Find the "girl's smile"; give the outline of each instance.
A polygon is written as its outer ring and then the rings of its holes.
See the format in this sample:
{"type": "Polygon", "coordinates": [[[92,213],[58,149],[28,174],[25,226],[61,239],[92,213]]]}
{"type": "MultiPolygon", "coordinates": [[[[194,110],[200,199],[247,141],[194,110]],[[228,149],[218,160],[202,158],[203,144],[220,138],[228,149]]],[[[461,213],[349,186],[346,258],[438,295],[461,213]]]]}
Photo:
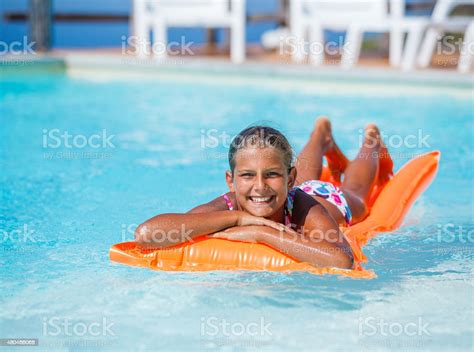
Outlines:
{"type": "Polygon", "coordinates": [[[270,203],[270,202],[274,200],[274,195],[266,197],[253,196],[249,196],[248,199],[257,205],[265,205],[270,203]]]}

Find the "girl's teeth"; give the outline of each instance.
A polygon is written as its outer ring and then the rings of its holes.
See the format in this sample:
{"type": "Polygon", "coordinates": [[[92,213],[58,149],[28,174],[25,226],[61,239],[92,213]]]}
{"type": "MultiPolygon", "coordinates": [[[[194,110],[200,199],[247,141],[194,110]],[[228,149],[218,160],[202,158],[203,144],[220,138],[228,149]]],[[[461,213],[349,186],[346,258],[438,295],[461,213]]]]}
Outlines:
{"type": "Polygon", "coordinates": [[[257,202],[267,202],[272,198],[270,197],[250,197],[252,201],[257,202]]]}

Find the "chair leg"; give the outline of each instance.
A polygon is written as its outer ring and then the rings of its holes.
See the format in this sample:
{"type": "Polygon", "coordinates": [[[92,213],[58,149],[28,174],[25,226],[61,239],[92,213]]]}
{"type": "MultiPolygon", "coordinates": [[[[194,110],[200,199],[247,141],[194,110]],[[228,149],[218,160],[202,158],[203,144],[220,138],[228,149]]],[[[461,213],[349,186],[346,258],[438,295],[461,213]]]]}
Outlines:
{"type": "Polygon", "coordinates": [[[304,62],[305,54],[305,26],[302,20],[303,14],[303,5],[301,0],[292,0],[290,3],[290,22],[291,36],[290,38],[291,42],[289,43],[291,47],[291,54],[293,62],[298,63],[304,62]]]}
{"type": "Polygon", "coordinates": [[[231,45],[230,51],[231,57],[231,61],[234,63],[241,63],[245,60],[246,54],[246,48],[245,13],[245,0],[233,0],[232,5],[233,19],[232,24],[230,30],[231,41],[230,45],[231,45]]]}
{"type": "Polygon", "coordinates": [[[324,62],[324,44],[325,46],[324,37],[324,33],[323,28],[319,25],[314,25],[310,28],[309,39],[309,59],[311,64],[315,66],[321,66],[324,62]]]}
{"type": "Polygon", "coordinates": [[[235,25],[231,29],[231,61],[234,63],[242,63],[245,59],[245,30],[239,25],[235,25]]]}
{"type": "Polygon", "coordinates": [[[164,18],[155,15],[154,19],[153,28],[154,41],[153,44],[153,54],[155,59],[162,60],[168,57],[167,49],[167,27],[164,18]]]}
{"type": "Polygon", "coordinates": [[[390,32],[389,45],[389,62],[391,66],[395,67],[399,67],[401,63],[402,59],[403,44],[404,38],[404,32],[397,28],[393,28],[390,32]]]}
{"type": "Polygon", "coordinates": [[[423,26],[422,25],[411,28],[408,32],[407,39],[402,60],[401,67],[403,71],[410,71],[414,69],[416,65],[417,54],[423,35],[423,26]]]}
{"type": "Polygon", "coordinates": [[[363,33],[358,26],[350,26],[347,31],[341,61],[341,67],[344,69],[349,69],[355,65],[359,59],[362,42],[363,37],[363,33]]]}
{"type": "Polygon", "coordinates": [[[427,32],[424,39],[420,50],[420,54],[417,61],[418,65],[419,66],[424,68],[428,67],[431,61],[432,55],[437,43],[439,39],[443,33],[436,29],[430,28],[427,32]]]}
{"type": "Polygon", "coordinates": [[[468,73],[474,61],[474,53],[472,52],[474,44],[474,21],[471,22],[466,30],[464,37],[463,44],[460,55],[458,66],[458,72],[463,73],[468,73]]]}
{"type": "Polygon", "coordinates": [[[401,63],[403,54],[404,32],[401,27],[401,23],[405,16],[405,0],[389,0],[390,7],[390,11],[391,23],[389,43],[389,62],[391,66],[395,67],[399,67],[401,63]]]}
{"type": "Polygon", "coordinates": [[[150,47],[149,24],[149,15],[147,12],[147,2],[144,0],[134,0],[133,5],[133,30],[135,51],[140,58],[143,58],[150,54],[150,47]]]}

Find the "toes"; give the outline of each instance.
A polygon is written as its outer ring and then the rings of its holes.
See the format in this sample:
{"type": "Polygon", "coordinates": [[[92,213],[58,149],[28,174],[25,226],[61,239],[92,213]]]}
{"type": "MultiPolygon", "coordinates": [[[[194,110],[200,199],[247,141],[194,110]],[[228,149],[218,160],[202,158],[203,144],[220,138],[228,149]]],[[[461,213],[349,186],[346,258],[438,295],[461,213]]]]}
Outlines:
{"type": "Polygon", "coordinates": [[[370,147],[382,146],[382,140],[381,142],[380,132],[378,128],[375,124],[369,124],[365,129],[365,140],[364,142],[365,146],[370,147]]]}
{"type": "Polygon", "coordinates": [[[315,126],[316,124],[316,126],[320,125],[324,125],[329,127],[330,128],[331,128],[331,124],[329,118],[325,116],[319,116],[316,120],[315,126]]]}
{"type": "Polygon", "coordinates": [[[378,137],[380,134],[380,132],[378,128],[375,124],[368,124],[365,129],[365,134],[367,138],[367,136],[378,137]]]}
{"type": "Polygon", "coordinates": [[[321,116],[317,118],[315,123],[314,130],[332,136],[332,127],[330,121],[327,117],[323,116],[321,116]]]}

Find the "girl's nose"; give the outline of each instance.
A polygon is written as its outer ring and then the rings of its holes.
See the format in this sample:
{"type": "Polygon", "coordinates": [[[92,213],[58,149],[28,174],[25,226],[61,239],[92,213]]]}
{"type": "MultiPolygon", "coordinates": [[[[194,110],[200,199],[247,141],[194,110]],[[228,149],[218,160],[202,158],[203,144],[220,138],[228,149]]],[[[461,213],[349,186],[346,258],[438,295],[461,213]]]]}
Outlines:
{"type": "Polygon", "coordinates": [[[263,176],[258,176],[256,179],[255,189],[258,191],[264,191],[267,186],[265,180],[263,176]]]}

